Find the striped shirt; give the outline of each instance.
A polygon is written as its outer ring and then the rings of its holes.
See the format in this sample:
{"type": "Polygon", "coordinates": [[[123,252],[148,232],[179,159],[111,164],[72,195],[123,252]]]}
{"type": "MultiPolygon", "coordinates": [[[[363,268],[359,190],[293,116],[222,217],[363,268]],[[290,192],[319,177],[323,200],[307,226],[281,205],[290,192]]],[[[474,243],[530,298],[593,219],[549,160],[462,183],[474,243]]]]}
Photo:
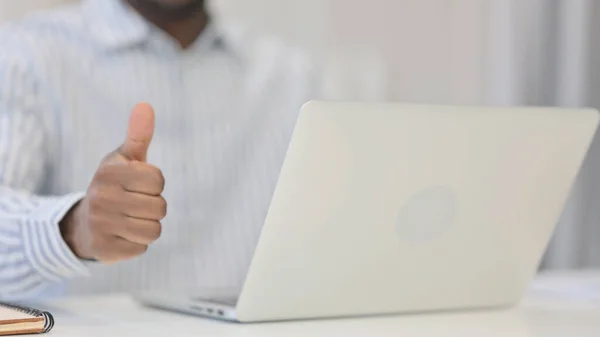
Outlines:
{"type": "Polygon", "coordinates": [[[214,287],[240,289],[251,259],[300,107],[317,93],[316,70],[305,55],[275,39],[255,38],[243,30],[214,21],[191,47],[184,50],[168,35],[150,24],[119,0],[87,0],[80,4],[35,14],[4,26],[0,32],[0,300],[20,299],[49,294],[102,293],[173,287],[180,289],[214,287]],[[67,211],[82,198],[101,159],[124,140],[129,114],[135,104],[143,101],[151,103],[156,111],[156,132],[148,154],[148,162],[162,169],[166,182],[164,196],[169,204],[169,212],[163,223],[163,236],[141,257],[114,265],[86,264],[76,258],[60,236],[58,224],[67,211]]]}

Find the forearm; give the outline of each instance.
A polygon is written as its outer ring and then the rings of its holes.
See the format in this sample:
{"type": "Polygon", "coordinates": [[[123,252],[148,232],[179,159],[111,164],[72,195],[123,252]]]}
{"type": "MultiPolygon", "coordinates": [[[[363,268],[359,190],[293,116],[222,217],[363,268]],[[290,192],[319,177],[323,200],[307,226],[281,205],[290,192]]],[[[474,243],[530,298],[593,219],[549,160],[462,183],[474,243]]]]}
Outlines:
{"type": "Polygon", "coordinates": [[[0,186],[0,300],[24,298],[33,295],[51,283],[59,282],[72,277],[87,275],[88,271],[84,264],[74,255],[62,236],[60,223],[68,212],[81,198],[82,194],[74,194],[58,197],[40,197],[0,186]]]}

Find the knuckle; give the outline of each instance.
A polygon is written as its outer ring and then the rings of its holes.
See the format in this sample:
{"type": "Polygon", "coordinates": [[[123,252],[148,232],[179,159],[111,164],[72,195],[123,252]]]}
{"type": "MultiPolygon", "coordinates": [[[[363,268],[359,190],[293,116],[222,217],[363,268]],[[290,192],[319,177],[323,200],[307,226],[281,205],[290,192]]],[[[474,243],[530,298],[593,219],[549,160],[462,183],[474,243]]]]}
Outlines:
{"type": "Polygon", "coordinates": [[[92,185],[87,191],[86,193],[86,197],[89,202],[95,202],[98,200],[100,192],[100,188],[96,186],[92,185]]]}
{"type": "Polygon", "coordinates": [[[127,258],[131,258],[136,257],[142,255],[146,253],[148,249],[148,245],[140,244],[134,244],[136,245],[132,245],[127,254],[127,258]]]}
{"type": "Polygon", "coordinates": [[[162,171],[158,168],[152,165],[144,164],[145,165],[143,169],[146,179],[147,183],[151,184],[152,190],[157,193],[161,193],[164,189],[165,183],[165,179],[162,171]]]}
{"type": "Polygon", "coordinates": [[[161,196],[159,196],[153,201],[151,206],[149,205],[151,208],[151,213],[149,214],[152,214],[153,220],[161,220],[165,217],[167,216],[167,201],[161,196]]]}
{"type": "Polygon", "coordinates": [[[149,193],[161,193],[164,188],[164,177],[162,171],[156,167],[142,162],[134,162],[136,161],[128,163],[130,172],[131,179],[126,183],[131,186],[149,193]]]}
{"type": "Polygon", "coordinates": [[[109,181],[113,178],[116,173],[116,170],[114,165],[104,164],[106,165],[101,165],[96,172],[95,176],[95,180],[103,181],[109,181]]]}
{"type": "Polygon", "coordinates": [[[106,165],[123,164],[128,162],[127,158],[122,154],[121,147],[120,147],[115,150],[109,153],[105,156],[104,157],[101,162],[101,165],[106,165]]]}
{"type": "Polygon", "coordinates": [[[147,174],[149,165],[143,162],[133,161],[129,161],[126,166],[128,171],[134,173],[135,176],[141,176],[147,174]]]}
{"type": "Polygon", "coordinates": [[[128,170],[134,171],[138,171],[143,170],[143,168],[145,164],[141,162],[135,161],[128,161],[125,166],[128,170]]]}
{"type": "Polygon", "coordinates": [[[110,204],[114,200],[119,196],[109,189],[104,187],[94,187],[89,189],[86,195],[91,212],[94,213],[100,212],[105,209],[106,209],[106,205],[110,204]]]}
{"type": "Polygon", "coordinates": [[[164,189],[165,185],[165,178],[163,172],[159,169],[157,169],[157,177],[158,185],[160,189],[161,193],[164,189]]]}
{"type": "Polygon", "coordinates": [[[162,225],[158,222],[151,224],[149,231],[149,238],[151,241],[155,241],[159,239],[162,233],[162,225]]]}
{"type": "Polygon", "coordinates": [[[143,254],[147,252],[149,247],[148,245],[139,245],[138,251],[138,255],[139,255],[143,254]]]}
{"type": "Polygon", "coordinates": [[[130,163],[108,163],[100,166],[96,172],[94,179],[95,182],[99,182],[103,185],[119,185],[125,175],[131,170],[130,163]]]}
{"type": "Polygon", "coordinates": [[[91,211],[95,211],[99,209],[98,208],[102,206],[103,200],[101,193],[101,192],[98,188],[94,188],[89,190],[88,189],[87,195],[88,203],[91,211]]]}
{"type": "Polygon", "coordinates": [[[167,216],[167,210],[168,206],[166,200],[162,196],[158,198],[157,207],[157,214],[161,219],[167,216]]]}

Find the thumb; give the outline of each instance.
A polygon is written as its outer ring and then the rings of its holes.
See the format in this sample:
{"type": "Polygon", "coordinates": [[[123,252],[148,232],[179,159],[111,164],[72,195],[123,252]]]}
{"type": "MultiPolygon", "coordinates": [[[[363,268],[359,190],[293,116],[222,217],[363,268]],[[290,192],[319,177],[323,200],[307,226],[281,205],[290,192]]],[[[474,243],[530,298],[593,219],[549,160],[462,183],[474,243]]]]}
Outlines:
{"type": "Polygon", "coordinates": [[[153,107],[146,103],[140,103],[134,107],[130,116],[127,134],[125,141],[120,148],[119,152],[128,159],[131,160],[146,161],[147,152],[154,133],[154,126],[155,120],[153,107]]]}

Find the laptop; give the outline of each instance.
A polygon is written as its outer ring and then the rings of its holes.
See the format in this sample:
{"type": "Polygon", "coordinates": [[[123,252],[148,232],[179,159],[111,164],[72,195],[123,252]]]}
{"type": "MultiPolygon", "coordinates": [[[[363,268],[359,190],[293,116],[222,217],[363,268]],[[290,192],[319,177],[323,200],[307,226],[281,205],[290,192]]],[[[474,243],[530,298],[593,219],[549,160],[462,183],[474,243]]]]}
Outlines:
{"type": "Polygon", "coordinates": [[[599,115],[596,110],[528,107],[496,107],[312,101],[302,108],[243,288],[236,296],[214,295],[210,298],[188,293],[181,294],[153,292],[135,295],[136,300],[149,306],[196,315],[243,323],[257,322],[510,307],[518,303],[535,275],[597,128],[599,115]]]}

